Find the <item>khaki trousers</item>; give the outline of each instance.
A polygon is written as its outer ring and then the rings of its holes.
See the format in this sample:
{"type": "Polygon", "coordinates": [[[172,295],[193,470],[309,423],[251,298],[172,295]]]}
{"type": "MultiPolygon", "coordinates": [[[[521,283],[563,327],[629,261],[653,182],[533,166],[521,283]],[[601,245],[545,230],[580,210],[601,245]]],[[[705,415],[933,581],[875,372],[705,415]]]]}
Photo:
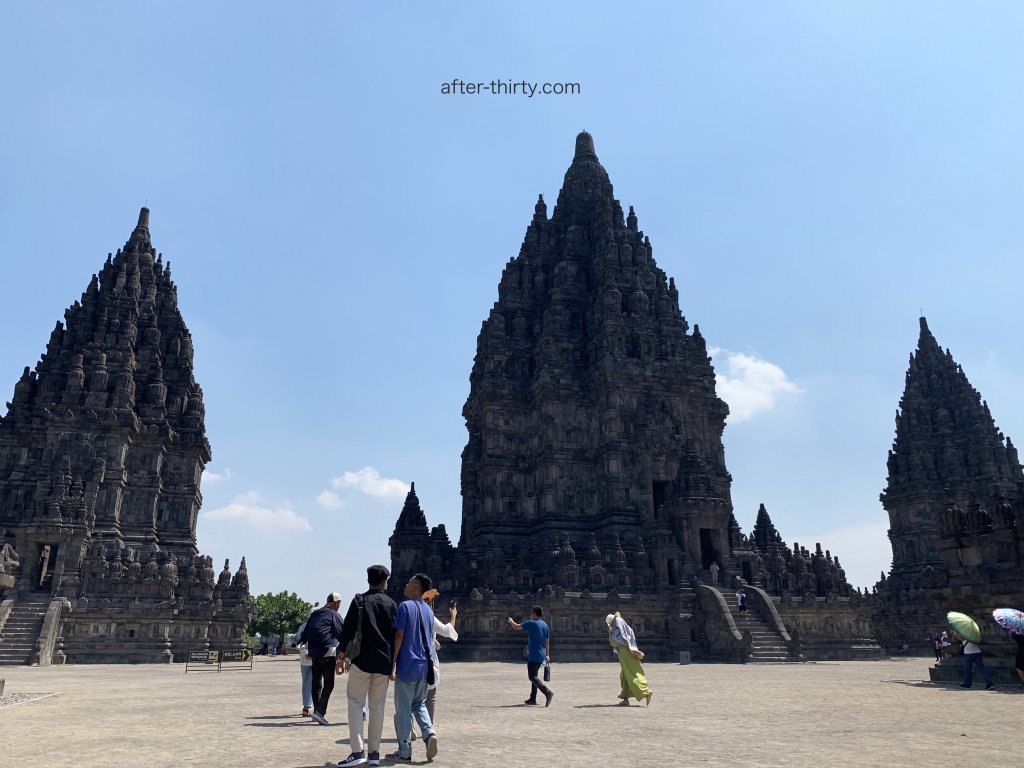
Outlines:
{"type": "Polygon", "coordinates": [[[389,684],[388,675],[365,672],[353,664],[348,671],[347,694],[351,752],[356,753],[364,751],[364,745],[368,752],[379,752],[383,727],[385,706],[389,684]],[[363,728],[363,710],[364,704],[368,708],[367,727],[367,738],[365,746],[362,734],[363,728]]]}

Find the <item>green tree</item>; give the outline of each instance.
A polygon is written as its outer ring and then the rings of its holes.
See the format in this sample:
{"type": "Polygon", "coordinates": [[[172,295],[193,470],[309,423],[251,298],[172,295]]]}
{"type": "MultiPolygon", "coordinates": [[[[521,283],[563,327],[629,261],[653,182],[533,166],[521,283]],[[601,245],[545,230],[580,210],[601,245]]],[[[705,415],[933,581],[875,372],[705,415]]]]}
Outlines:
{"type": "Polygon", "coordinates": [[[299,598],[296,594],[283,591],[275,595],[269,592],[255,597],[255,613],[249,627],[250,633],[257,633],[264,637],[276,635],[282,643],[285,634],[295,631],[308,617],[310,613],[318,604],[311,604],[299,598]]]}

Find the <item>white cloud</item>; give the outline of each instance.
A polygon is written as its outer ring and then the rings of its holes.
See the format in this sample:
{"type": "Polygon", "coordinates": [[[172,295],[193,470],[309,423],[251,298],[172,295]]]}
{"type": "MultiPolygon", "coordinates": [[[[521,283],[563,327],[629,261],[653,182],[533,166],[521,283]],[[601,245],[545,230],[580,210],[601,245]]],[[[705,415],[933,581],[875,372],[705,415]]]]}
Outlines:
{"type": "Polygon", "coordinates": [[[340,497],[334,492],[325,490],[316,497],[316,502],[321,506],[328,509],[338,509],[342,507],[343,503],[340,497]]]}
{"type": "Polygon", "coordinates": [[[307,518],[299,516],[289,506],[284,505],[273,508],[266,506],[257,492],[251,491],[235,497],[233,501],[226,506],[203,513],[204,518],[212,520],[222,520],[238,522],[264,532],[285,532],[290,531],[311,532],[312,529],[307,518]]]}
{"type": "Polygon", "coordinates": [[[233,478],[233,473],[230,468],[226,468],[221,474],[204,468],[202,475],[202,482],[209,484],[225,479],[229,480],[233,478]]]}
{"type": "Polygon", "coordinates": [[[350,488],[371,496],[384,499],[403,499],[411,487],[399,479],[382,478],[378,470],[372,467],[365,467],[356,471],[348,471],[330,480],[331,487],[335,489],[350,488]]]}
{"type": "Polygon", "coordinates": [[[714,358],[724,357],[726,371],[716,370],[717,393],[730,407],[729,421],[733,424],[747,420],[760,413],[774,408],[780,396],[800,394],[804,391],[791,381],[779,366],[751,355],[733,352],[718,348],[711,348],[708,353],[714,358]]]}

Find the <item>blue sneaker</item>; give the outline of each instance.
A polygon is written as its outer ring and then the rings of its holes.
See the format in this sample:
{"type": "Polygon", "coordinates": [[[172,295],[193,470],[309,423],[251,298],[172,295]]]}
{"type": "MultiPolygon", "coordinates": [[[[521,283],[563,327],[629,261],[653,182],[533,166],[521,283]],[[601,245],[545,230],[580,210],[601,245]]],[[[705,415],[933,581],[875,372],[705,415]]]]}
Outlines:
{"type": "Polygon", "coordinates": [[[379,752],[370,752],[368,755],[367,766],[380,766],[380,757],[379,752]]]}
{"type": "Polygon", "coordinates": [[[411,762],[412,758],[411,755],[407,756],[403,756],[400,752],[396,751],[396,752],[385,755],[385,759],[392,761],[411,762]]]}
{"type": "Polygon", "coordinates": [[[311,714],[311,718],[320,724],[325,726],[329,724],[324,715],[323,715],[315,711],[311,714]]]}
{"type": "MultiPolygon", "coordinates": [[[[355,766],[367,763],[366,753],[361,751],[359,752],[350,754],[348,757],[343,760],[338,762],[338,766],[355,766]]],[[[379,762],[370,764],[374,764],[379,765],[379,762]]],[[[377,753],[371,753],[371,756],[375,754],[377,753]]]]}

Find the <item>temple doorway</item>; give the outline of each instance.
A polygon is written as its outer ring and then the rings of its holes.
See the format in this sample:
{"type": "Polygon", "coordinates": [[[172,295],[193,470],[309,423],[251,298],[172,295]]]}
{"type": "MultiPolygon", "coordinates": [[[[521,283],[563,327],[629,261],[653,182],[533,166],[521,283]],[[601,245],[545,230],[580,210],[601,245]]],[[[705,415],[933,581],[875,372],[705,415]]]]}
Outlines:
{"type": "Polygon", "coordinates": [[[39,553],[37,561],[37,566],[32,587],[34,591],[45,591],[51,589],[56,561],[57,548],[57,544],[39,544],[39,553]]]}
{"type": "Polygon", "coordinates": [[[702,568],[706,570],[710,567],[711,563],[718,559],[718,554],[713,543],[713,537],[716,531],[713,529],[701,528],[699,531],[699,540],[700,544],[702,568]]]}

